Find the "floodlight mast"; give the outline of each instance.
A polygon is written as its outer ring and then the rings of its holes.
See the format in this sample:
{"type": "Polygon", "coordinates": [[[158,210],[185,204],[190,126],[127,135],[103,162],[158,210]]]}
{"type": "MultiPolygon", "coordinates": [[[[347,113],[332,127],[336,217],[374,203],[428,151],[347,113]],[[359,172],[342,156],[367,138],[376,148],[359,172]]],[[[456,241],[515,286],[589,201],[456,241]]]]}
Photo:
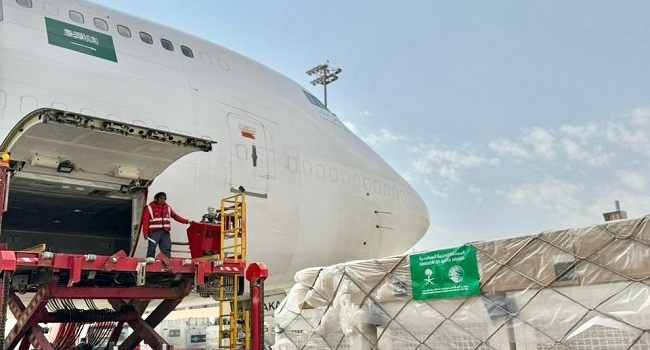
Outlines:
{"type": "Polygon", "coordinates": [[[310,76],[318,73],[319,76],[315,79],[310,82],[313,86],[320,84],[324,86],[324,104],[327,109],[327,85],[337,80],[338,78],[338,74],[342,72],[342,69],[338,68],[334,69],[329,67],[329,60],[325,64],[321,64],[312,68],[305,73],[310,76]]]}

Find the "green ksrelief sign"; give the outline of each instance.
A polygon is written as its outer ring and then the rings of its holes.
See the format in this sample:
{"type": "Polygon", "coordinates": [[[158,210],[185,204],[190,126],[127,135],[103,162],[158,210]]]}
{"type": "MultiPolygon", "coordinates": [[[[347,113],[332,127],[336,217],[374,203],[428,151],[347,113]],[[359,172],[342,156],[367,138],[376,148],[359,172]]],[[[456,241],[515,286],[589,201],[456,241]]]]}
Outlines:
{"type": "Polygon", "coordinates": [[[478,267],[476,257],[475,247],[471,245],[410,255],[410,267],[413,295],[414,300],[438,299],[462,296],[479,295],[480,291],[478,267]]]}
{"type": "Polygon", "coordinates": [[[111,36],[46,17],[45,19],[48,38],[50,44],[76,51],[115,62],[117,62],[116,54],[113,42],[111,36]]]}

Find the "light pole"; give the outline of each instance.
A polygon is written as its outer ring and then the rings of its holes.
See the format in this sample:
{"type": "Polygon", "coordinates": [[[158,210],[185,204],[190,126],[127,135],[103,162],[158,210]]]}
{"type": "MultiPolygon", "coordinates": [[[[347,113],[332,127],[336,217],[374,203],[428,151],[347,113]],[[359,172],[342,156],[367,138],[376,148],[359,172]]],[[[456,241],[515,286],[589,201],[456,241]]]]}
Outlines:
{"type": "Polygon", "coordinates": [[[305,73],[311,76],[317,73],[318,77],[310,82],[313,86],[320,84],[324,86],[324,104],[327,109],[327,85],[337,80],[338,78],[338,74],[342,72],[342,69],[338,68],[334,69],[329,67],[329,60],[325,63],[312,68],[305,73]]]}

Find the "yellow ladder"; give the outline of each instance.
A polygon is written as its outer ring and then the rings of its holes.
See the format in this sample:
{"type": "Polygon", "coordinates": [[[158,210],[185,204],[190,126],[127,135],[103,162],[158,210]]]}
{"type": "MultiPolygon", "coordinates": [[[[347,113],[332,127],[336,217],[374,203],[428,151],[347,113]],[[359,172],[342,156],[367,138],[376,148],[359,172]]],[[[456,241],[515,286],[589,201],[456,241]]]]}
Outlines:
{"type": "Polygon", "coordinates": [[[237,195],[223,199],[221,203],[220,213],[221,217],[221,249],[220,254],[222,261],[234,262],[237,263],[246,263],[246,209],[245,194],[242,193],[237,195]]]}
{"type": "Polygon", "coordinates": [[[235,276],[230,276],[233,278],[225,278],[220,281],[227,283],[220,287],[219,312],[219,318],[218,322],[219,328],[219,347],[232,350],[239,349],[249,349],[250,345],[250,336],[249,332],[250,326],[249,312],[240,310],[241,306],[238,301],[238,297],[236,292],[232,294],[225,292],[227,290],[238,290],[239,286],[239,279],[235,276]]]}
{"type": "MultiPolygon", "coordinates": [[[[245,286],[240,286],[240,280],[237,275],[229,274],[219,276],[219,348],[234,349],[249,349],[249,313],[241,311],[238,299],[238,291],[245,286]],[[223,342],[227,339],[227,345],[223,342]]],[[[246,209],[245,194],[241,193],[231,197],[226,198],[221,201],[220,213],[221,217],[221,242],[220,258],[225,263],[246,263],[246,209]]]]}

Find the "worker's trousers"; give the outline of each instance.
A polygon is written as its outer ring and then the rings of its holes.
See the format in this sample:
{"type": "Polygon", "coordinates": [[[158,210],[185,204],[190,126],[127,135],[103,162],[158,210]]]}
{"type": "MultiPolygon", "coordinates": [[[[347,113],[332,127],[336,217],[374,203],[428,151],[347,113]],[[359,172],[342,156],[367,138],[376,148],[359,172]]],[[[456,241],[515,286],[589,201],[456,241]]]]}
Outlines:
{"type": "Polygon", "coordinates": [[[171,258],[171,240],[170,233],[161,229],[156,231],[149,234],[148,239],[147,257],[155,257],[156,250],[156,246],[159,245],[162,253],[169,258],[171,258]]]}

